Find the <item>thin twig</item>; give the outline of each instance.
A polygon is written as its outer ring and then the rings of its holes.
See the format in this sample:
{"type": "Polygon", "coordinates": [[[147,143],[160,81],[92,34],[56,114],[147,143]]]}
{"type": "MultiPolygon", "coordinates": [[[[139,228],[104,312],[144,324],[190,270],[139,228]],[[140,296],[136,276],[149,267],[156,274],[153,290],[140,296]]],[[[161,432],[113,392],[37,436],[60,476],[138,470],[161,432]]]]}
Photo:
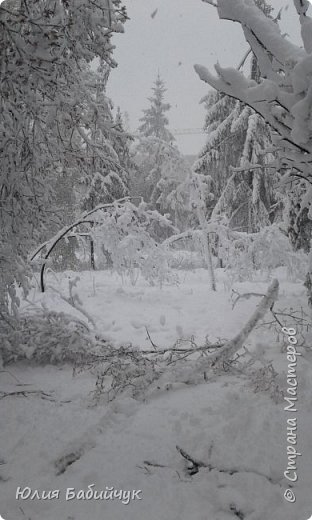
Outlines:
{"type": "Polygon", "coordinates": [[[23,385],[23,383],[21,383],[21,381],[13,374],[8,370],[7,369],[5,370],[0,370],[0,373],[8,373],[14,380],[15,378],[15,381],[21,385],[23,385]]]}
{"type": "Polygon", "coordinates": [[[168,466],[154,462],[148,461],[147,460],[143,461],[144,464],[148,466],[155,467],[163,468],[167,468],[168,466]]]}
{"type": "Polygon", "coordinates": [[[262,293],[252,293],[254,292],[241,294],[233,289],[232,288],[232,293],[237,295],[236,299],[234,300],[232,306],[232,308],[233,310],[237,302],[241,299],[248,299],[251,297],[263,297],[266,295],[262,293]]]}
{"type": "Polygon", "coordinates": [[[26,391],[28,390],[20,390],[22,391],[6,392],[0,391],[0,400],[6,398],[6,397],[17,396],[21,396],[26,397],[29,395],[38,395],[45,399],[49,398],[49,400],[54,400],[51,395],[42,391],[32,390],[26,391]]]}
{"type": "Polygon", "coordinates": [[[158,350],[159,348],[152,340],[149,332],[146,326],[145,327],[148,338],[152,345],[155,350],[158,350]]]}

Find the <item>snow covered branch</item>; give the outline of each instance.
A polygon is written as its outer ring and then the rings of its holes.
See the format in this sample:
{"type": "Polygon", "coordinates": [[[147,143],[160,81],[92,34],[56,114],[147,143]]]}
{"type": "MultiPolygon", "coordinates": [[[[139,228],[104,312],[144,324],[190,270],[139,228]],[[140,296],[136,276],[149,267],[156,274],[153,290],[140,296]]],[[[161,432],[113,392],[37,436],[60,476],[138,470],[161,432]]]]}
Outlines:
{"type": "MultiPolygon", "coordinates": [[[[130,271],[139,266],[146,279],[159,276],[163,281],[170,274],[165,257],[166,248],[161,246],[156,240],[155,228],[165,228],[171,233],[177,231],[169,220],[155,210],[147,210],[146,205],[140,197],[127,197],[108,204],[100,204],[95,208],[82,214],[82,216],[73,223],[62,228],[53,238],[39,246],[30,256],[31,261],[42,251],[46,249],[41,266],[40,277],[41,292],[45,292],[44,274],[48,258],[59,242],[68,236],[71,231],[75,231],[82,225],[92,225],[90,235],[101,243],[105,250],[111,255],[115,269],[119,273],[126,268],[130,271]],[[140,200],[140,204],[136,207],[130,200],[140,200]]],[[[74,232],[71,236],[75,236],[74,232]]]]}
{"type": "Polygon", "coordinates": [[[47,248],[41,268],[40,274],[40,278],[41,292],[45,292],[44,278],[44,274],[47,260],[54,249],[60,241],[67,236],[69,232],[76,228],[80,225],[93,223],[95,221],[90,220],[90,216],[97,212],[101,210],[106,210],[113,207],[115,205],[125,202],[129,198],[124,198],[118,200],[113,203],[107,204],[102,204],[98,206],[90,211],[86,212],[78,219],[74,223],[64,227],[51,239],[38,247],[30,256],[30,261],[34,260],[35,257],[45,248],[47,248]]]}
{"type": "Polygon", "coordinates": [[[311,74],[312,66],[310,55],[312,48],[312,20],[307,14],[308,2],[294,0],[295,6],[300,17],[301,31],[304,49],[292,43],[283,36],[277,24],[269,18],[250,0],[239,0],[232,2],[225,0],[218,0],[218,12],[220,18],[234,21],[241,24],[245,37],[257,59],[261,77],[260,83],[250,79],[234,68],[223,68],[219,65],[215,66],[217,77],[200,65],[195,65],[195,69],[201,80],[218,90],[245,103],[261,115],[274,131],[274,144],[280,152],[281,167],[290,169],[295,177],[297,173],[311,183],[312,179],[311,169],[312,159],[312,131],[309,124],[310,119],[306,114],[311,114],[312,106],[311,74]]]}
{"type": "MultiPolygon", "coordinates": [[[[267,292],[264,296],[254,312],[240,332],[231,340],[225,344],[222,348],[218,350],[208,358],[205,364],[208,362],[210,366],[218,364],[230,359],[237,351],[241,349],[245,341],[257,324],[265,315],[277,299],[278,297],[279,282],[275,279],[271,284],[267,292]]],[[[203,367],[201,365],[202,361],[199,361],[199,367],[202,371],[203,367]]]]}

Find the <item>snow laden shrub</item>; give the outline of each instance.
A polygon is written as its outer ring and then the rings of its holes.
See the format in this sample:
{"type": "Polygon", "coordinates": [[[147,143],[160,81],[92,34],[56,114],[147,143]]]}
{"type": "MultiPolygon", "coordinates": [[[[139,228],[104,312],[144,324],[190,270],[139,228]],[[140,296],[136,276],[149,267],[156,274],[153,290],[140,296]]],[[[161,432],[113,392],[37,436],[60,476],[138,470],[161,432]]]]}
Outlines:
{"type": "Polygon", "coordinates": [[[277,404],[282,402],[284,398],[284,394],[282,389],[280,385],[280,375],[276,371],[272,365],[273,364],[268,364],[267,366],[256,370],[251,374],[250,385],[255,393],[266,393],[277,404]]]}
{"type": "Polygon", "coordinates": [[[242,233],[242,235],[231,240],[226,240],[221,243],[219,249],[219,253],[224,260],[225,268],[231,283],[231,285],[235,282],[242,282],[246,280],[252,280],[255,273],[255,266],[254,259],[250,252],[250,248],[251,238],[246,234],[242,233]]]}
{"type": "Polygon", "coordinates": [[[18,288],[22,289],[24,295],[27,295],[30,287],[29,280],[29,269],[23,259],[19,256],[15,258],[14,255],[14,250],[10,243],[6,243],[0,239],[0,332],[2,324],[9,323],[17,318],[20,301],[18,288]]]}
{"type": "Polygon", "coordinates": [[[91,234],[97,244],[97,249],[102,255],[103,262],[108,254],[112,264],[112,269],[122,277],[128,276],[134,286],[139,274],[152,285],[157,284],[161,285],[174,282],[175,278],[170,268],[167,249],[157,238],[160,234],[159,229],[165,229],[172,234],[173,228],[170,221],[155,210],[147,210],[146,204],[142,202],[137,206],[127,200],[123,205],[113,205],[110,211],[103,214],[95,224],[91,234]]]}
{"type": "Polygon", "coordinates": [[[50,310],[43,302],[40,307],[32,304],[21,313],[17,308],[13,319],[3,321],[0,325],[0,360],[5,364],[25,360],[40,364],[75,363],[81,361],[88,362],[96,346],[94,334],[95,323],[84,308],[76,289],[79,277],[68,280],[68,296],[52,285],[48,287],[60,296],[60,300],[65,302],[75,311],[75,315],[50,310]],[[87,320],[92,326],[92,331],[87,324],[87,320]]]}
{"type": "Polygon", "coordinates": [[[278,225],[274,224],[261,230],[256,239],[252,243],[252,254],[256,261],[256,268],[261,270],[263,272],[270,274],[272,270],[283,265],[287,268],[287,274],[289,278],[294,280],[297,278],[304,280],[307,267],[307,255],[300,251],[295,252],[292,247],[288,237],[282,232],[278,225]]]}
{"type": "Polygon", "coordinates": [[[90,353],[90,349],[93,343],[88,327],[82,322],[69,315],[49,310],[43,308],[39,311],[32,315],[24,315],[14,321],[14,325],[8,322],[1,326],[0,335],[0,354],[4,365],[23,360],[26,360],[40,364],[55,364],[67,362],[73,363],[83,359],[86,361],[90,353]]]}
{"type": "Polygon", "coordinates": [[[205,262],[202,254],[198,251],[194,251],[174,249],[168,252],[169,260],[169,264],[172,268],[185,271],[193,270],[205,267],[205,262]]]}
{"type": "Polygon", "coordinates": [[[273,224],[264,228],[258,233],[248,235],[243,233],[237,234],[237,238],[227,243],[226,250],[228,261],[227,269],[234,281],[242,281],[248,279],[253,279],[257,271],[269,278],[274,269],[281,267],[286,267],[287,271],[287,276],[292,280],[300,279],[304,280],[308,262],[308,255],[301,251],[294,251],[288,237],[282,231],[277,224],[273,224]]]}
{"type": "Polygon", "coordinates": [[[259,357],[255,354],[250,352],[245,348],[237,368],[242,373],[247,377],[247,386],[252,389],[254,393],[265,393],[276,403],[283,401],[284,395],[281,383],[281,376],[275,369],[271,361],[267,361],[263,358],[259,357]]]}

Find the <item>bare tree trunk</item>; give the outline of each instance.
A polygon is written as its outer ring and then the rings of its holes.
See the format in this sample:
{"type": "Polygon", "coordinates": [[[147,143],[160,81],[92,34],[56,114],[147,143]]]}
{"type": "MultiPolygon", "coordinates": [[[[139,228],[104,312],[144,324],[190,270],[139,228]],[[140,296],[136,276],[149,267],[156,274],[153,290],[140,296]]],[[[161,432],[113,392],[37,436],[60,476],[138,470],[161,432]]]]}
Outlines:
{"type": "Polygon", "coordinates": [[[312,308],[312,240],[311,243],[311,248],[309,254],[309,266],[308,273],[307,273],[304,285],[307,289],[307,293],[308,303],[311,308],[312,308]]]}
{"type": "Polygon", "coordinates": [[[210,281],[210,287],[212,291],[216,291],[216,286],[215,275],[213,266],[211,248],[209,238],[209,233],[207,223],[204,215],[202,210],[198,209],[198,217],[202,230],[203,238],[204,254],[210,281]]]}
{"type": "Polygon", "coordinates": [[[95,270],[95,263],[94,246],[94,242],[92,238],[90,240],[90,254],[91,266],[92,270],[95,270]]]}
{"type": "Polygon", "coordinates": [[[210,287],[212,291],[216,291],[216,286],[215,275],[213,266],[211,249],[208,232],[203,231],[204,246],[205,258],[209,275],[210,283],[210,287]]]}

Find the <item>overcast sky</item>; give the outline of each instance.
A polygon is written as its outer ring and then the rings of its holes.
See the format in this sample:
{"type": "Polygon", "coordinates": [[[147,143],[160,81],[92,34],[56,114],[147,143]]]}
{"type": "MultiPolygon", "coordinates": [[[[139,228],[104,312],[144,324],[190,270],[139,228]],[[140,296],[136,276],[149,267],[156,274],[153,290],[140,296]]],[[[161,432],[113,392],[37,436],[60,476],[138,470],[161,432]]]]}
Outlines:
{"type": "MultiPolygon", "coordinates": [[[[112,99],[116,107],[120,106],[122,112],[129,112],[131,131],[137,130],[142,112],[148,105],[147,97],[151,95],[151,88],[158,71],[165,82],[167,90],[166,99],[172,106],[168,114],[171,129],[185,129],[202,128],[206,111],[199,101],[208,91],[207,85],[200,81],[193,68],[195,62],[204,65],[211,69],[218,60],[224,66],[237,66],[248,48],[239,25],[229,21],[219,20],[216,9],[201,0],[124,0],[130,19],[125,25],[124,34],[114,36],[115,58],[118,63],[118,68],[112,71],[108,86],[108,94],[112,99]]],[[[300,43],[300,28],[292,0],[272,0],[271,3],[277,12],[281,7],[286,7],[281,24],[282,32],[287,32],[296,43],[300,43]]],[[[206,140],[204,135],[176,136],[177,143],[181,151],[186,154],[197,154],[206,140]]]]}

